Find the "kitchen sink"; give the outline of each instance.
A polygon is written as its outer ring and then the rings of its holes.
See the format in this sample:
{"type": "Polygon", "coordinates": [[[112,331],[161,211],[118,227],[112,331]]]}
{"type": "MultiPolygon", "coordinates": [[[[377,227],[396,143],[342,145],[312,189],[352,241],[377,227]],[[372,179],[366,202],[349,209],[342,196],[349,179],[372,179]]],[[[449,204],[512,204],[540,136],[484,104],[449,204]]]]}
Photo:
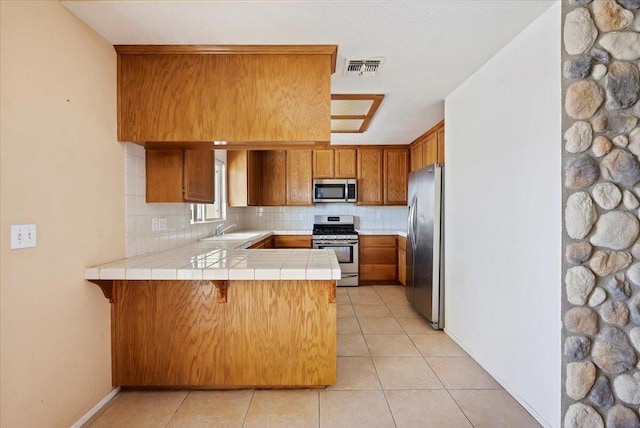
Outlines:
{"type": "Polygon", "coordinates": [[[250,240],[261,235],[261,233],[251,232],[241,232],[237,233],[228,233],[218,236],[214,236],[202,239],[204,240],[221,241],[243,241],[250,240]]]}

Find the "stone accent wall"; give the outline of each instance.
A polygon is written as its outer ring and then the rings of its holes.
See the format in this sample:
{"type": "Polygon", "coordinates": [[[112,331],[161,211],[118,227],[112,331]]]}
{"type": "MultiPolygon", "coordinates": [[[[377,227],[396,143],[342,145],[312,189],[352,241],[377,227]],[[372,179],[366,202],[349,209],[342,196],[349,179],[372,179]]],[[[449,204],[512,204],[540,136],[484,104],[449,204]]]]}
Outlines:
{"type": "Polygon", "coordinates": [[[567,428],[614,427],[640,427],[639,409],[640,401],[640,244],[640,211],[640,128],[638,124],[640,113],[640,0],[563,0],[563,95],[564,105],[563,128],[564,201],[563,322],[563,389],[562,394],[563,426],[567,428]]]}

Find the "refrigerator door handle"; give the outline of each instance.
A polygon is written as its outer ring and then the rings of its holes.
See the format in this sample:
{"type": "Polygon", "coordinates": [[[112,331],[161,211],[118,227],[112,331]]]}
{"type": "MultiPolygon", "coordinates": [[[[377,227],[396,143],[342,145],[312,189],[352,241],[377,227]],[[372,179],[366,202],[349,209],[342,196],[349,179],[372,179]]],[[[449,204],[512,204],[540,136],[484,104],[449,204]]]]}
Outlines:
{"type": "MultiPolygon", "coordinates": [[[[412,229],[412,216],[413,206],[413,202],[412,200],[409,206],[409,209],[407,221],[408,225],[408,230],[409,240],[411,241],[412,239],[413,230],[412,229]]],[[[413,243],[411,242],[412,247],[413,245],[413,243]]]]}
{"type": "Polygon", "coordinates": [[[417,243],[415,231],[416,210],[417,196],[414,196],[411,203],[409,213],[409,231],[411,240],[412,248],[416,250],[417,243]]]}

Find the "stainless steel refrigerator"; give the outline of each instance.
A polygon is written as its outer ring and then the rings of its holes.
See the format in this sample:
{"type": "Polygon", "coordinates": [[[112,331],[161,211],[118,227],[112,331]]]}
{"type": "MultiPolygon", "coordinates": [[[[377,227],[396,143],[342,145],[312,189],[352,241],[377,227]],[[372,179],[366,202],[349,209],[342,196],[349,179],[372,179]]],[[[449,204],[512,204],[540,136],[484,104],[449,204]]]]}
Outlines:
{"type": "Polygon", "coordinates": [[[409,177],[408,196],[409,204],[407,246],[406,252],[407,262],[407,277],[406,296],[413,307],[428,320],[432,327],[439,329],[444,328],[444,296],[443,265],[443,202],[442,198],[443,190],[443,170],[441,165],[432,164],[410,173],[409,177]]]}

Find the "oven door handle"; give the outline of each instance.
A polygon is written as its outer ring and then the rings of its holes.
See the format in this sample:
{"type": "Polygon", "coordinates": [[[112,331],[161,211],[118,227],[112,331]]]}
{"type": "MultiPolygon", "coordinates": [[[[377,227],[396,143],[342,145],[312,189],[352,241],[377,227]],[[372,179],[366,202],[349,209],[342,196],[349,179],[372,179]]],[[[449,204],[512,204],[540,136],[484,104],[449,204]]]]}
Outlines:
{"type": "Polygon", "coordinates": [[[357,277],[360,275],[356,274],[342,274],[342,279],[347,278],[352,278],[357,277]]]}
{"type": "Polygon", "coordinates": [[[357,245],[359,241],[313,241],[314,246],[315,245],[357,245]]]}

